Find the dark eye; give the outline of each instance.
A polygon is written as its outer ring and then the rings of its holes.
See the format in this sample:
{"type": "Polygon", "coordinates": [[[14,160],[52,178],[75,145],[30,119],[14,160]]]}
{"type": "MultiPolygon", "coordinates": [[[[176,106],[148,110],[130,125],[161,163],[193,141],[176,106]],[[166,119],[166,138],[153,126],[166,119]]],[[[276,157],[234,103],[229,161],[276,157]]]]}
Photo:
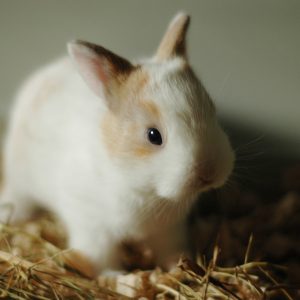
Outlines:
{"type": "Polygon", "coordinates": [[[155,128],[149,128],[147,132],[148,138],[151,143],[155,145],[161,145],[162,143],[162,138],[160,132],[155,128]]]}

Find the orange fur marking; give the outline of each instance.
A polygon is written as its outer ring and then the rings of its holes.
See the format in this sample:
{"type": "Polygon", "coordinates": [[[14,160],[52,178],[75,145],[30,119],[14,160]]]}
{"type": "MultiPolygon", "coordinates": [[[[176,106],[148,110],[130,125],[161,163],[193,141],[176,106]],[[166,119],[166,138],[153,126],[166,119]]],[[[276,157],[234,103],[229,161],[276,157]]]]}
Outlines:
{"type": "Polygon", "coordinates": [[[142,107],[145,110],[155,118],[159,118],[160,117],[160,113],[158,108],[153,102],[145,100],[140,101],[139,103],[142,107]]]}
{"type": "Polygon", "coordinates": [[[118,116],[108,113],[103,119],[101,125],[101,130],[105,145],[107,146],[107,149],[110,154],[115,157],[127,155],[131,157],[137,157],[144,158],[151,155],[155,152],[155,148],[144,139],[144,136],[140,134],[144,129],[140,127],[134,121],[130,120],[118,119],[118,116]]]}
{"type": "Polygon", "coordinates": [[[115,99],[119,99],[118,107],[118,111],[108,112],[101,122],[101,126],[102,136],[110,154],[117,157],[120,156],[127,155],[131,157],[139,157],[141,158],[149,156],[157,150],[148,142],[143,134],[149,124],[157,122],[160,118],[159,108],[150,100],[144,100],[143,93],[149,79],[148,74],[139,67],[135,72],[132,72],[125,83],[116,90],[115,99]],[[128,117],[129,115],[133,117],[128,117]]]}
{"type": "Polygon", "coordinates": [[[153,149],[150,148],[152,147],[143,146],[145,147],[141,146],[140,146],[134,149],[133,150],[133,154],[138,157],[142,157],[140,158],[146,157],[152,154],[153,153],[153,149]]]}
{"type": "Polygon", "coordinates": [[[149,76],[142,68],[138,67],[137,67],[135,71],[131,73],[124,83],[124,85],[121,90],[120,93],[121,98],[119,99],[128,99],[131,97],[135,97],[133,98],[140,97],[146,85],[148,84],[149,80],[149,76]]]}

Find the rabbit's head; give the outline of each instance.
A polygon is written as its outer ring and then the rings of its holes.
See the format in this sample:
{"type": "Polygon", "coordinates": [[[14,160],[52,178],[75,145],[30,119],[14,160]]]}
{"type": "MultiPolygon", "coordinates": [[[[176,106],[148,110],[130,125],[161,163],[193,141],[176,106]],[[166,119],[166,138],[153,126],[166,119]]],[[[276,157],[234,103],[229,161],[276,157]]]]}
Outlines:
{"type": "Polygon", "coordinates": [[[152,192],[157,197],[176,201],[184,197],[188,198],[196,196],[199,192],[219,187],[225,183],[233,168],[234,155],[227,137],[218,124],[214,105],[205,89],[197,78],[190,66],[187,59],[185,38],[190,18],[184,14],[178,14],[169,26],[153,58],[134,64],[102,47],[84,41],[76,41],[69,44],[69,51],[80,73],[88,85],[99,97],[106,107],[106,112],[99,125],[99,129],[103,143],[111,159],[116,166],[120,166],[120,171],[128,182],[134,182],[134,186],[152,192]]]}

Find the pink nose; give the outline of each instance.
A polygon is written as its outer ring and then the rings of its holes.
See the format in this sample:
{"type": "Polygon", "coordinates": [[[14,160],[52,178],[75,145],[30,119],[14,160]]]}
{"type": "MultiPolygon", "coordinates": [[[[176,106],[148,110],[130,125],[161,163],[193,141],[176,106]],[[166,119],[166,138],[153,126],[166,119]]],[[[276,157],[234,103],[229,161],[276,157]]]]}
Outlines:
{"type": "Polygon", "coordinates": [[[193,174],[195,182],[196,182],[202,186],[207,186],[212,184],[215,180],[216,175],[215,173],[216,171],[214,166],[210,163],[206,163],[196,167],[194,170],[193,174]]]}
{"type": "Polygon", "coordinates": [[[210,178],[200,177],[199,180],[202,184],[202,185],[207,186],[205,185],[209,185],[213,183],[213,179],[210,178]]]}

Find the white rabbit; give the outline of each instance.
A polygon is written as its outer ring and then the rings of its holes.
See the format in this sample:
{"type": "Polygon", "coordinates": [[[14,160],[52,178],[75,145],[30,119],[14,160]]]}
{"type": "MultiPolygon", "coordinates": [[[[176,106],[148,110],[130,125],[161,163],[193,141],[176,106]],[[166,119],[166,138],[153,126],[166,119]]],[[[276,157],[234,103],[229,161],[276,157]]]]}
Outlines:
{"type": "MultiPolygon", "coordinates": [[[[217,122],[215,108],[208,94],[195,75],[187,60],[185,38],[190,18],[181,12],[171,22],[154,57],[134,64],[102,47],[83,41],[70,42],[68,46],[70,57],[62,59],[40,70],[29,79],[20,92],[11,117],[4,152],[4,178],[1,203],[8,203],[13,206],[12,221],[18,221],[28,218],[36,206],[42,206],[57,214],[64,222],[69,235],[69,246],[80,251],[90,258],[97,270],[120,269],[119,248],[122,241],[129,239],[146,243],[153,251],[157,264],[164,266],[172,257],[186,248],[185,220],[191,206],[201,192],[223,185],[232,171],[234,155],[227,137],[217,122]]],[[[1,208],[2,222],[6,209],[1,208]]]]}

